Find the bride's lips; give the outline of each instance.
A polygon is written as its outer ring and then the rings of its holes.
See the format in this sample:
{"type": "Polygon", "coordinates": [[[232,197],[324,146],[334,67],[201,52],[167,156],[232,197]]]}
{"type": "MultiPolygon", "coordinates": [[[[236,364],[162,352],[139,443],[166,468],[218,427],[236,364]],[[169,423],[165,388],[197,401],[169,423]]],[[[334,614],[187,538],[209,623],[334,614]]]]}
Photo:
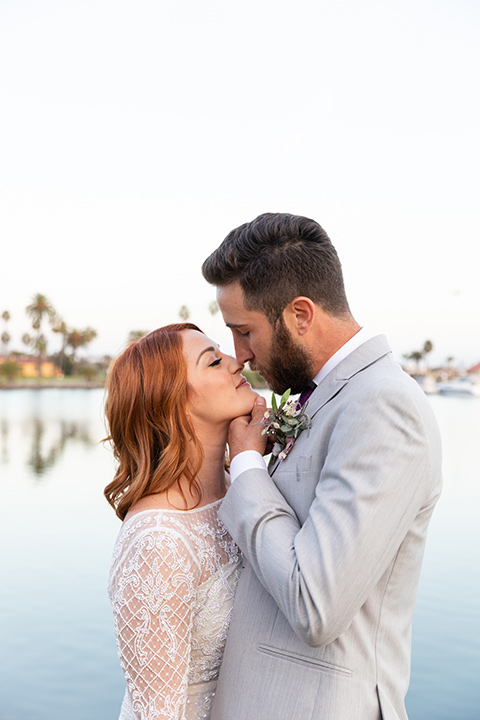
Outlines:
{"type": "Polygon", "coordinates": [[[242,377],[236,389],[238,389],[243,386],[246,385],[247,385],[250,387],[251,387],[247,380],[243,377],[242,377]]]}

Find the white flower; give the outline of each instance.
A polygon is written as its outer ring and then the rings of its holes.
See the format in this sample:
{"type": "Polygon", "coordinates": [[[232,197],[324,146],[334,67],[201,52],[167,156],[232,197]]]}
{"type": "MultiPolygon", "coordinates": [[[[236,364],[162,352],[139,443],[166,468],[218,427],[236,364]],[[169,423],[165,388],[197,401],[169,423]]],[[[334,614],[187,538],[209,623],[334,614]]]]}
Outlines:
{"type": "Polygon", "coordinates": [[[261,433],[271,435],[276,440],[272,453],[274,456],[278,456],[279,460],[283,461],[291,450],[300,432],[311,427],[311,421],[304,411],[305,406],[301,406],[297,401],[289,401],[290,389],[283,394],[279,406],[273,393],[272,396],[272,408],[267,411],[262,419],[261,424],[265,426],[261,433]]]}
{"type": "Polygon", "coordinates": [[[289,417],[291,417],[293,416],[296,409],[296,408],[293,407],[291,403],[287,403],[284,408],[283,410],[285,415],[289,417]]]}

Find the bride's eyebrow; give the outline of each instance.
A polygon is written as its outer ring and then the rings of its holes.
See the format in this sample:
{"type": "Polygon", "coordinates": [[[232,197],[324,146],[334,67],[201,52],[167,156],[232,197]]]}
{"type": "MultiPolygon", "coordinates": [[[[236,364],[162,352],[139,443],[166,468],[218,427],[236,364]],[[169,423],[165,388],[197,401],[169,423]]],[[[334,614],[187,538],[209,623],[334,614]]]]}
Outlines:
{"type": "Polygon", "coordinates": [[[199,355],[196,362],[197,366],[201,358],[205,353],[210,352],[216,352],[219,348],[219,346],[216,348],[212,346],[210,346],[208,347],[203,349],[199,355]]]}

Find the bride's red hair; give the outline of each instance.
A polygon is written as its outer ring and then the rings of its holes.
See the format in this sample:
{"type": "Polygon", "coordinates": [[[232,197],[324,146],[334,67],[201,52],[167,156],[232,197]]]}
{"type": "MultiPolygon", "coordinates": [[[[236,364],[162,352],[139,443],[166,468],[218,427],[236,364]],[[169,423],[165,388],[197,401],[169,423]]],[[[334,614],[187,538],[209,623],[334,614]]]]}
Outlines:
{"type": "Polygon", "coordinates": [[[188,379],[181,334],[183,330],[191,329],[201,331],[195,324],[179,323],[166,326],[156,330],[129,345],[112,363],[107,377],[105,411],[109,434],[106,440],[111,442],[118,465],[114,479],[104,490],[105,497],[115,510],[118,517],[123,520],[130,507],[142,497],[167,490],[177,483],[181,477],[186,477],[189,482],[190,491],[201,500],[201,489],[195,478],[203,458],[203,450],[195,434],[187,413],[188,379]]]}

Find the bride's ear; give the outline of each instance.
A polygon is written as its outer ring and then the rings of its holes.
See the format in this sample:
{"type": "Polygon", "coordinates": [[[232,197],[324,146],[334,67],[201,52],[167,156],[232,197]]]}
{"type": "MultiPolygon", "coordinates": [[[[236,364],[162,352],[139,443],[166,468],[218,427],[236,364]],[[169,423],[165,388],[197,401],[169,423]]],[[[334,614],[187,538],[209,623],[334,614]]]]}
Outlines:
{"type": "Polygon", "coordinates": [[[293,299],[286,307],[283,314],[285,322],[290,331],[295,334],[301,336],[306,334],[311,328],[314,321],[316,310],[316,304],[309,298],[304,296],[300,296],[293,299]]]}

